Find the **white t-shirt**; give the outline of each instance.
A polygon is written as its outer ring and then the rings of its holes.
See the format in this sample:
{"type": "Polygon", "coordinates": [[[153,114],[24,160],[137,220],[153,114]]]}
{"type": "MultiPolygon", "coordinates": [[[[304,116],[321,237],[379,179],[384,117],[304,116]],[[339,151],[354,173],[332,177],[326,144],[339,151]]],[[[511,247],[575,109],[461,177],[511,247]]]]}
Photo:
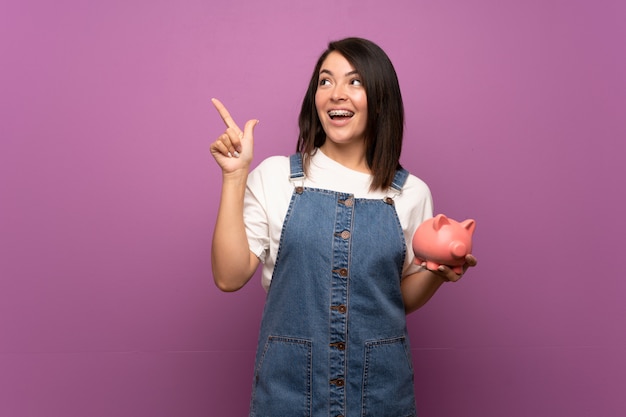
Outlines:
{"type": "Polygon", "coordinates": [[[404,234],[407,250],[403,272],[403,277],[418,271],[421,267],[413,263],[412,238],[415,231],[420,224],[433,216],[432,196],[428,187],[422,180],[412,175],[409,176],[400,194],[390,188],[387,192],[370,190],[371,175],[349,169],[328,157],[319,148],[310,161],[309,170],[303,184],[290,181],[290,167],[289,158],[285,156],[273,156],[263,161],[249,174],[244,203],[244,218],[250,250],[263,262],[262,285],[267,290],[270,284],[280,240],[282,227],[294,188],[298,185],[353,194],[355,198],[383,199],[388,196],[394,199],[395,206],[404,234]]]}

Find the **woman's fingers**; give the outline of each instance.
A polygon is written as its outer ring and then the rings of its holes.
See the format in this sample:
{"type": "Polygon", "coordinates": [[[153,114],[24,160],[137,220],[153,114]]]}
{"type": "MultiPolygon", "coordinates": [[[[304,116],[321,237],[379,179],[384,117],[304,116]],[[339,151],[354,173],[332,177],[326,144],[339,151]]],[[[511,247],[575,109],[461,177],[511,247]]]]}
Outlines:
{"type": "Polygon", "coordinates": [[[217,99],[213,98],[212,102],[226,126],[226,132],[218,138],[226,147],[227,151],[223,154],[232,157],[239,157],[243,150],[243,146],[242,141],[249,142],[252,147],[253,139],[253,131],[258,121],[254,119],[247,122],[243,132],[238,126],[224,105],[217,99]]]}
{"type": "Polygon", "coordinates": [[[228,135],[227,134],[223,134],[212,144],[211,149],[214,154],[216,152],[228,157],[238,156],[232,143],[228,135]]]}
{"type": "Polygon", "coordinates": [[[467,266],[472,267],[476,266],[478,261],[477,260],[472,254],[468,254],[465,259],[467,266]]]}
{"type": "MultiPolygon", "coordinates": [[[[246,146],[249,147],[250,151],[252,150],[254,141],[254,130],[256,126],[260,121],[256,119],[252,119],[247,121],[244,127],[244,131],[240,139],[245,142],[246,146]]],[[[241,145],[237,150],[241,153],[242,151],[241,145]]]]}
{"type": "Polygon", "coordinates": [[[253,157],[253,139],[254,129],[259,120],[254,119],[250,120],[245,124],[243,132],[238,126],[224,105],[218,99],[212,99],[212,102],[226,126],[226,130],[211,145],[210,149],[213,156],[224,172],[234,172],[243,169],[247,169],[253,157]]]}
{"type": "Polygon", "coordinates": [[[214,106],[217,110],[220,116],[228,129],[229,128],[233,129],[239,138],[243,137],[243,133],[234,120],[231,116],[229,112],[223,104],[217,99],[213,98],[211,100],[214,106]]]}

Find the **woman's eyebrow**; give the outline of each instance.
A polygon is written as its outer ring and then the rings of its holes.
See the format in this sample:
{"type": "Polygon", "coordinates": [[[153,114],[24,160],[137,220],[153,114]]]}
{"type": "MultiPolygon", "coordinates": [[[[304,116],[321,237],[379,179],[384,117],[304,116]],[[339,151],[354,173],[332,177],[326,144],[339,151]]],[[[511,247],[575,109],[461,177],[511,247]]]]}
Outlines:
{"type": "MultiPolygon", "coordinates": [[[[330,70],[326,69],[322,69],[321,71],[320,69],[320,74],[327,74],[331,76],[335,75],[330,70]]],[[[348,77],[352,75],[357,75],[360,73],[356,70],[352,70],[344,75],[346,77],[348,77]]]]}

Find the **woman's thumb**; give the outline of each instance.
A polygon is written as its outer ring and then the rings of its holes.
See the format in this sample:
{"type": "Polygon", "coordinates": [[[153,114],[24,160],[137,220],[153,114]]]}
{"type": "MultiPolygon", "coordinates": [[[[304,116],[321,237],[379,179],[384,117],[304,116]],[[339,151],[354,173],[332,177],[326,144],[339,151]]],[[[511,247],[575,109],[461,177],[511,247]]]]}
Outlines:
{"type": "Polygon", "coordinates": [[[251,119],[253,120],[248,120],[245,125],[243,134],[245,138],[247,138],[252,139],[255,126],[259,123],[259,120],[255,119],[251,119]]]}

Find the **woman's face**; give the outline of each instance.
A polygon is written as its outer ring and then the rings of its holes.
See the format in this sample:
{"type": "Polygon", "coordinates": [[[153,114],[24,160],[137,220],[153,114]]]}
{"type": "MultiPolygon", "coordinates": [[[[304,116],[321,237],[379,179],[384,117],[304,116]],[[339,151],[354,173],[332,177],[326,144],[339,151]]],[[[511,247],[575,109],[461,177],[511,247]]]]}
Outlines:
{"type": "Polygon", "coordinates": [[[315,104],[318,116],[326,135],[326,139],[336,144],[350,144],[359,141],[363,142],[367,123],[367,96],[360,76],[353,67],[340,53],[333,51],[326,57],[321,66],[319,76],[319,82],[315,97],[315,104]]]}

